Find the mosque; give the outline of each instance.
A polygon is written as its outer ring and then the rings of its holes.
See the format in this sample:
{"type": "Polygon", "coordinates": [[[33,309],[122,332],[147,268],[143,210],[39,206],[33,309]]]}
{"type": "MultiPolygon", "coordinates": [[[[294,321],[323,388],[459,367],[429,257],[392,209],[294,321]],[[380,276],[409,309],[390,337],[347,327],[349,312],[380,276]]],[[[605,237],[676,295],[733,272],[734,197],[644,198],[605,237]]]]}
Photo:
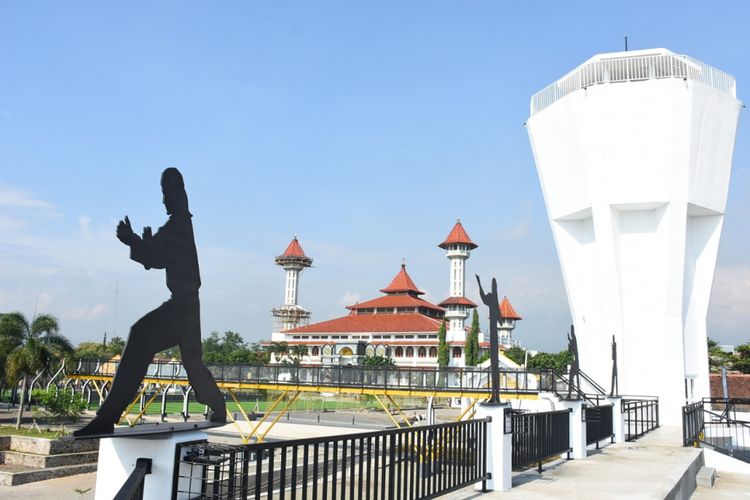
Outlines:
{"type": "MultiPolygon", "coordinates": [[[[273,309],[274,323],[272,342],[285,342],[294,354],[301,357],[301,363],[308,365],[358,365],[364,356],[389,356],[397,366],[434,368],[438,366],[438,331],[442,323],[446,323],[446,339],[450,351],[450,366],[465,366],[465,345],[469,328],[466,323],[472,309],[478,305],[465,297],[465,269],[472,250],[478,248],[458,219],[446,238],[438,247],[444,250],[450,263],[450,296],[436,305],[422,298],[424,292],[419,289],[403,264],[389,284],[379,291],[384,295],[348,306],[349,314],[338,318],[310,324],[310,312],[298,304],[299,279],[302,271],[312,265],[312,259],[305,254],[296,235],[282,255],[276,257],[275,263],[286,270],[285,303],[273,309]]],[[[518,344],[511,336],[516,323],[521,319],[506,296],[500,304],[501,318],[498,328],[501,349],[518,344]]],[[[489,337],[480,331],[479,336],[480,355],[489,348],[489,337]]],[[[275,354],[271,362],[281,361],[284,357],[277,359],[275,354]]]]}

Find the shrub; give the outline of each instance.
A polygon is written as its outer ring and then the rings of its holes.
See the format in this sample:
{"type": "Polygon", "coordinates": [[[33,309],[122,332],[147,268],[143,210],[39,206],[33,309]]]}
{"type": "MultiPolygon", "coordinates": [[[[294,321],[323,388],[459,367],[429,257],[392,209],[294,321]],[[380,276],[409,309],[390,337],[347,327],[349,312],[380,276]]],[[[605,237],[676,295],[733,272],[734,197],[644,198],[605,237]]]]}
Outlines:
{"type": "Polygon", "coordinates": [[[44,408],[46,413],[60,420],[77,420],[87,408],[87,404],[80,394],[73,395],[68,391],[62,390],[58,391],[52,390],[46,391],[39,391],[37,395],[37,399],[40,405],[44,408]]]}

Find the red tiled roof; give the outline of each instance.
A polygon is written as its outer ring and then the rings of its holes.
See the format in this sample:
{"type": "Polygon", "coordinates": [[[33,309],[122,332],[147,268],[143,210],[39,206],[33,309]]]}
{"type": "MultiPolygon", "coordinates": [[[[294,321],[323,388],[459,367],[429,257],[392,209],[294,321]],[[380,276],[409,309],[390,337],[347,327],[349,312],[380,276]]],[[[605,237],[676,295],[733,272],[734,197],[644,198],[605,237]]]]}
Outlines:
{"type": "Polygon", "coordinates": [[[443,301],[439,304],[442,308],[448,305],[464,305],[471,308],[475,308],[478,306],[474,302],[464,297],[449,297],[443,301]]]}
{"type": "Polygon", "coordinates": [[[438,245],[441,248],[445,249],[452,244],[464,244],[470,247],[470,249],[474,249],[479,246],[473,243],[469,236],[463,227],[459,218],[450,233],[442,243],[438,245]]]}
{"type": "Polygon", "coordinates": [[[388,286],[380,291],[384,293],[392,293],[405,292],[417,295],[421,295],[425,292],[420,291],[415,284],[406,271],[405,264],[402,264],[399,272],[388,286]]]}
{"type": "Polygon", "coordinates": [[[502,318],[520,320],[523,318],[514,310],[506,295],[503,299],[500,305],[500,313],[502,318]]]}
{"type": "Polygon", "coordinates": [[[346,307],[347,309],[354,310],[366,308],[389,308],[408,307],[412,308],[419,307],[423,307],[442,312],[444,309],[420,298],[409,295],[387,295],[381,297],[352,305],[346,307]]]}
{"type": "Polygon", "coordinates": [[[282,255],[282,257],[307,257],[298,241],[297,237],[295,236],[286,249],[282,255]]]}
{"type": "Polygon", "coordinates": [[[287,330],[283,333],[359,333],[363,332],[372,333],[418,333],[425,332],[434,333],[438,331],[441,321],[418,313],[408,314],[373,314],[359,315],[353,314],[335,319],[287,330]]]}

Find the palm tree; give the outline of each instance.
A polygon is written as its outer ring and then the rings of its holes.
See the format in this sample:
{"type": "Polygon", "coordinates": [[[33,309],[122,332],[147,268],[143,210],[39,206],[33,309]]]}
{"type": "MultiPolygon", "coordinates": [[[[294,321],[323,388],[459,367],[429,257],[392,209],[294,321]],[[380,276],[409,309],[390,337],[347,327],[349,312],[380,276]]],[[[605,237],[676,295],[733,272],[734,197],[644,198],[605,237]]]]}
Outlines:
{"type": "Polygon", "coordinates": [[[57,320],[54,316],[45,314],[36,316],[30,324],[21,312],[14,312],[0,316],[0,350],[7,354],[5,365],[5,377],[9,384],[14,385],[21,377],[22,381],[22,393],[17,416],[16,429],[20,429],[29,376],[48,366],[52,360],[73,352],[73,347],[67,338],[59,334],[59,325],[57,320]]]}
{"type": "Polygon", "coordinates": [[[280,342],[272,341],[268,347],[268,353],[274,354],[277,363],[280,362],[282,357],[288,354],[289,348],[287,342],[282,341],[280,342]]]}

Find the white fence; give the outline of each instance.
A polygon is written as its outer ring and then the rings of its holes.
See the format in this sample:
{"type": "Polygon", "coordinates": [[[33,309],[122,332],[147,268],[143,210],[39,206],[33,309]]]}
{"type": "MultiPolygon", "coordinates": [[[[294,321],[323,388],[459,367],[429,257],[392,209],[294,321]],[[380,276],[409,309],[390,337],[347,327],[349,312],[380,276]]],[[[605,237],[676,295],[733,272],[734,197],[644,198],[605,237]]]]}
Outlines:
{"type": "Polygon", "coordinates": [[[546,108],[563,97],[575,91],[597,84],[669,78],[682,78],[700,82],[736,98],[736,82],[732,76],[686,55],[668,54],[666,55],[641,55],[620,57],[592,62],[583,65],[571,73],[532,96],[530,112],[532,116],[546,108]]]}

